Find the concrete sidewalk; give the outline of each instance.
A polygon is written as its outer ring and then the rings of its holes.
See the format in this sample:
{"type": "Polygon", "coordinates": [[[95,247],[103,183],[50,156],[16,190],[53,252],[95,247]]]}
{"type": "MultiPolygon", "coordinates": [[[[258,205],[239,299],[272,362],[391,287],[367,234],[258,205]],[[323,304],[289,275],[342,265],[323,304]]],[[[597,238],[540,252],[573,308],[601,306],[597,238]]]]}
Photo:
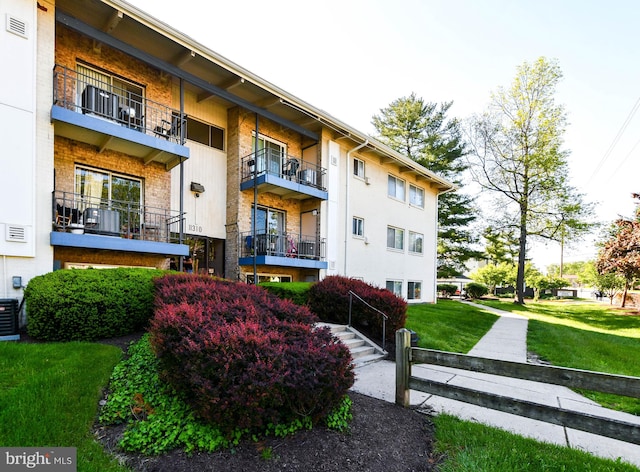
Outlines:
{"type": "MultiPolygon", "coordinates": [[[[448,413],[465,420],[475,421],[539,440],[587,451],[597,456],[625,461],[640,468],[640,446],[559,426],[411,390],[411,405],[425,404],[438,412],[448,413]]],[[[640,417],[607,409],[565,387],[449,368],[422,364],[413,366],[412,375],[423,378],[534,402],[621,420],[640,425],[640,417]]],[[[500,316],[493,326],[468,354],[480,357],[520,362],[527,362],[526,341],[528,320],[521,316],[486,307],[479,306],[500,316]]],[[[353,391],[391,402],[395,402],[395,362],[381,361],[357,368],[353,391]]]]}

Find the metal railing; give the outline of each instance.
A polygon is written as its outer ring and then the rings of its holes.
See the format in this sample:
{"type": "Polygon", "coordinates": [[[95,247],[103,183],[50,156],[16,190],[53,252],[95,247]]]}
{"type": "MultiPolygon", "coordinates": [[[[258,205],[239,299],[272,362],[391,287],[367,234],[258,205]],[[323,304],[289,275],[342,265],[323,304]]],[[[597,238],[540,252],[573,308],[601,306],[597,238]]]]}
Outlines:
{"type": "Polygon", "coordinates": [[[143,205],[139,202],[111,200],[62,191],[54,191],[52,198],[52,222],[55,230],[76,233],[86,233],[149,241],[179,243],[180,222],[184,216],[177,211],[143,205]]]}
{"type": "Polygon", "coordinates": [[[307,236],[290,232],[279,232],[257,233],[254,240],[252,232],[242,232],[240,235],[240,249],[241,257],[250,257],[254,255],[259,255],[295,258],[299,259],[324,260],[324,255],[325,239],[314,236],[307,236]]]}
{"type": "Polygon", "coordinates": [[[55,65],[53,72],[53,104],[76,112],[110,121],[146,134],[174,141],[181,144],[186,136],[186,115],[181,116],[180,111],[160,103],[148,99],[141,95],[105,82],[94,76],[89,76],[60,65],[55,65]]]}
{"type": "Polygon", "coordinates": [[[326,190],[325,177],[326,179],[326,169],[311,163],[292,156],[285,155],[277,150],[267,148],[258,151],[242,158],[241,165],[241,178],[242,182],[248,181],[256,177],[266,174],[273,175],[280,178],[317,188],[321,190],[326,190]]]}
{"type": "Polygon", "coordinates": [[[348,326],[351,327],[352,323],[352,305],[353,297],[355,297],[366,306],[377,313],[382,316],[382,349],[386,354],[386,322],[389,316],[371,305],[353,291],[349,290],[349,307],[348,322],[348,326]]]}

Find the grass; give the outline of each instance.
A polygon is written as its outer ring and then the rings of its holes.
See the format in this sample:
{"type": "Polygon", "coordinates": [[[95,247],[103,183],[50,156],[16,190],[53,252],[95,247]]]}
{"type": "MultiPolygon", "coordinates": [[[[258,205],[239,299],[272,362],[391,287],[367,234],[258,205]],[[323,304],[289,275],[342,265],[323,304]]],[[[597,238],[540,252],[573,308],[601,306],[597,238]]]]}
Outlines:
{"type": "Polygon", "coordinates": [[[422,304],[409,306],[406,328],[414,331],[419,335],[418,347],[466,354],[491,327],[499,316],[481,310],[472,306],[460,303],[454,300],[439,300],[437,304],[422,304]]]}
{"type": "MultiPolygon", "coordinates": [[[[530,318],[528,343],[530,348],[555,364],[591,370],[599,370],[634,375],[640,363],[636,352],[629,352],[636,348],[640,318],[624,315],[603,305],[585,303],[547,302],[522,306],[500,301],[485,304],[508,311],[516,311],[530,318]],[[580,362],[570,359],[570,356],[579,357],[580,362]],[[572,350],[566,346],[576,346],[572,350]]],[[[599,458],[578,450],[545,443],[509,433],[499,429],[442,414],[434,417],[436,436],[436,452],[445,455],[446,459],[440,466],[440,472],[481,471],[494,472],[529,471],[638,471],[636,467],[626,463],[599,458]]],[[[497,317],[493,315],[453,300],[441,300],[435,305],[411,305],[408,312],[407,328],[416,331],[421,339],[419,347],[465,353],[486,333],[497,317]]],[[[629,411],[634,411],[636,400],[598,393],[597,401],[615,403],[629,411]]]]}
{"type": "Polygon", "coordinates": [[[460,420],[450,415],[440,414],[434,418],[436,437],[436,453],[446,454],[446,460],[439,468],[439,472],[537,472],[541,471],[550,472],[596,471],[600,472],[611,471],[619,472],[630,471],[639,471],[635,466],[626,463],[599,458],[579,450],[541,442],[509,433],[499,429],[472,422],[460,420]]]}
{"type": "MultiPolygon", "coordinates": [[[[74,446],[78,448],[78,472],[123,472],[129,470],[120,466],[106,454],[90,433],[97,413],[97,400],[121,354],[118,348],[92,343],[44,344],[0,343],[0,443],[4,446],[74,446]]],[[[639,470],[629,464],[597,458],[581,451],[539,442],[476,423],[460,420],[448,415],[439,415],[433,419],[436,427],[436,452],[447,456],[440,468],[440,472],[489,471],[635,471],[639,470]]],[[[606,306],[585,304],[531,304],[521,307],[502,302],[498,307],[504,309],[516,309],[530,317],[530,341],[548,358],[561,356],[569,344],[580,345],[578,359],[592,357],[597,365],[633,374],[638,363],[636,354],[631,351],[639,336],[633,323],[640,324],[638,317],[621,316],[618,311],[608,311],[606,306]]],[[[449,300],[444,300],[435,305],[410,305],[407,327],[418,333],[422,347],[466,353],[484,335],[496,319],[495,315],[449,300]]],[[[570,358],[557,364],[577,362],[570,358]]]]}
{"type": "MultiPolygon", "coordinates": [[[[523,306],[508,302],[485,301],[481,303],[508,311],[516,312],[529,318],[527,345],[528,349],[554,365],[593,371],[640,377],[640,351],[637,346],[640,336],[640,317],[633,312],[593,302],[564,300],[556,301],[529,302],[523,306]]],[[[606,407],[638,415],[640,411],[640,399],[580,390],[580,393],[606,407]]]]}
{"type": "Polygon", "coordinates": [[[0,444],[6,447],[77,447],[78,471],[95,472],[121,472],[129,470],[118,465],[93,438],[91,431],[97,412],[97,408],[102,388],[106,385],[113,368],[121,356],[121,351],[115,347],[91,343],[43,344],[34,344],[5,342],[0,344],[0,444]]]}

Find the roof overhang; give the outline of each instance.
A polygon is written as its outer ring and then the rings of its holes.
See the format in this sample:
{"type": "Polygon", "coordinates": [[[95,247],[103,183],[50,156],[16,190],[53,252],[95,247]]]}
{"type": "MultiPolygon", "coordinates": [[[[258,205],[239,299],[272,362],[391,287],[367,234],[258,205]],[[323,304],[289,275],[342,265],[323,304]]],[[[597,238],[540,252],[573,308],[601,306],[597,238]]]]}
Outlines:
{"type": "Polygon", "coordinates": [[[455,190],[457,186],[435,174],[423,166],[319,109],[294,96],[243,68],[186,35],[123,0],[56,0],[56,21],[93,38],[98,43],[103,43],[122,51],[158,69],[167,76],[183,80],[186,87],[195,93],[199,101],[214,100],[229,107],[239,106],[296,131],[311,142],[318,142],[320,135],[328,129],[336,140],[348,140],[353,148],[366,143],[359,153],[377,158],[382,163],[390,162],[398,166],[398,172],[428,182],[431,187],[439,193],[455,190]]]}

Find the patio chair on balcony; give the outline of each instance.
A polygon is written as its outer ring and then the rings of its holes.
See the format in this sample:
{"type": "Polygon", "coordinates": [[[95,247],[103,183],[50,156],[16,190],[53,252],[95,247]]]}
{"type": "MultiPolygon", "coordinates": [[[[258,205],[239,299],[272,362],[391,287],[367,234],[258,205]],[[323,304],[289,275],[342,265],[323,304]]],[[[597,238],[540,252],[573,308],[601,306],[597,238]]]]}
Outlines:
{"type": "Polygon", "coordinates": [[[55,227],[63,231],[71,227],[79,224],[80,216],[79,210],[56,203],[55,223],[55,227]]]}
{"type": "Polygon", "coordinates": [[[186,123],[187,115],[183,115],[182,121],[179,114],[173,114],[170,122],[169,120],[162,119],[160,124],[154,128],[154,132],[157,136],[162,137],[168,140],[173,139],[179,143],[181,139],[181,132],[182,124],[186,123]]]}
{"type": "Polygon", "coordinates": [[[299,168],[300,164],[298,160],[294,158],[292,158],[287,161],[284,166],[283,171],[283,175],[287,176],[288,180],[292,180],[292,177],[296,176],[299,168]]]}
{"type": "Polygon", "coordinates": [[[138,131],[143,131],[143,119],[144,117],[141,112],[141,107],[134,105],[140,105],[138,104],[133,104],[134,106],[126,106],[120,107],[120,119],[124,125],[130,128],[134,129],[138,131]]]}

